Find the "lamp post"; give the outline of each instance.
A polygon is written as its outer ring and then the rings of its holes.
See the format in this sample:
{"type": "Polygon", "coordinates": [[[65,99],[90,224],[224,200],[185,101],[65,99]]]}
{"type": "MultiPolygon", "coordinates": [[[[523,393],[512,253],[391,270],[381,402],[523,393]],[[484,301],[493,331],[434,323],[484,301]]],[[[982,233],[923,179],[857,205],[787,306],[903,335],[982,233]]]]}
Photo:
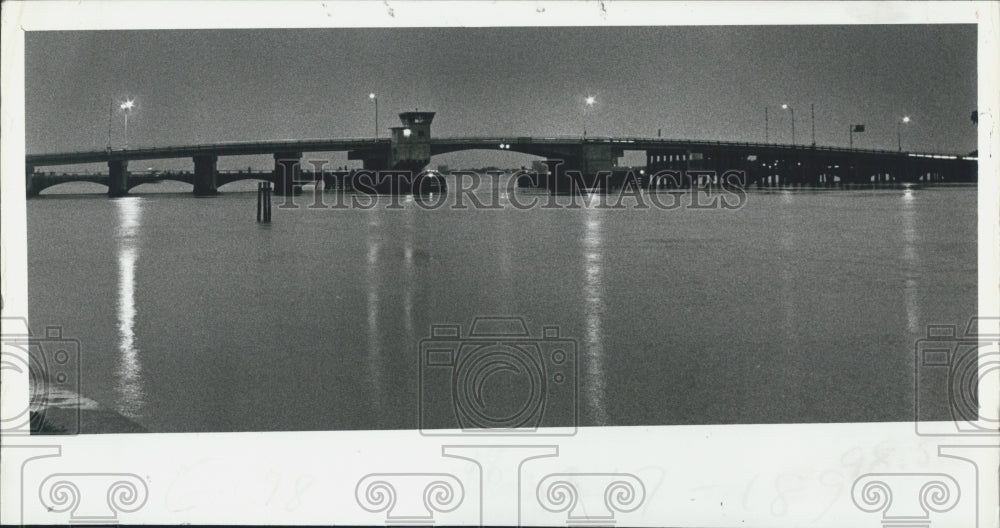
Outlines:
{"type": "Polygon", "coordinates": [[[124,112],[124,149],[128,149],[128,116],[130,111],[134,106],[134,100],[129,99],[122,103],[121,103],[120,107],[124,112]]]}
{"type": "Polygon", "coordinates": [[[791,115],[791,124],[792,144],[795,145],[795,128],[794,109],[787,104],[783,104],[782,109],[790,111],[791,115]]]}
{"type": "Polygon", "coordinates": [[[584,110],[584,120],[583,133],[583,137],[586,138],[587,133],[586,129],[587,121],[587,108],[592,108],[596,100],[594,96],[587,96],[585,100],[586,106],[584,110]]]}
{"type": "Polygon", "coordinates": [[[107,152],[111,153],[112,147],[112,128],[113,110],[115,103],[115,101],[113,97],[110,102],[109,109],[108,129],[107,152]]]}
{"type": "Polygon", "coordinates": [[[811,123],[812,141],[811,143],[814,148],[816,144],[815,135],[815,117],[814,104],[811,104],[811,123]]]}
{"type": "Polygon", "coordinates": [[[901,120],[897,121],[897,131],[898,151],[901,152],[901,125],[905,123],[909,123],[911,119],[907,116],[904,116],[901,120]]]}
{"type": "Polygon", "coordinates": [[[769,143],[769,109],[766,105],[765,108],[765,143],[769,143]]]}
{"type": "Polygon", "coordinates": [[[374,127],[375,131],[374,135],[375,139],[378,139],[378,101],[377,97],[375,93],[370,93],[369,98],[374,104],[374,112],[375,110],[374,119],[374,127]]]}

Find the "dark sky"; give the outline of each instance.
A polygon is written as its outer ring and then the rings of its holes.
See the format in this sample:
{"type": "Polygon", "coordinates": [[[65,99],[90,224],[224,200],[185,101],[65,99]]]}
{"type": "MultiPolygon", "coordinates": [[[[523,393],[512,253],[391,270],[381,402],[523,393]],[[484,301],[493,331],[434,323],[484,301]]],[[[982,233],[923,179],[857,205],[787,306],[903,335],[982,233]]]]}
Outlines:
{"type": "MultiPolygon", "coordinates": [[[[655,136],[660,128],[664,137],[749,141],[764,141],[764,106],[770,106],[770,140],[790,143],[790,114],[779,107],[786,102],[795,109],[796,141],[810,142],[810,104],[815,104],[816,143],[847,146],[849,124],[864,123],[868,132],[854,136],[857,147],[896,149],[896,121],[905,114],[913,120],[903,128],[904,149],[966,153],[976,148],[976,130],[969,117],[976,106],[976,28],[972,25],[896,25],[870,26],[475,28],[31,32],[26,37],[27,152],[33,153],[106,147],[110,101],[134,97],[138,105],[129,118],[129,144],[135,147],[245,140],[372,136],[374,127],[369,92],[378,93],[381,134],[397,123],[396,113],[417,108],[436,111],[434,136],[499,135],[523,136],[580,135],[585,118],[591,135],[655,136]],[[586,95],[596,96],[596,105],[584,116],[586,95]]],[[[517,154],[480,151],[437,156],[431,164],[520,166],[531,159],[517,154]]],[[[116,108],[112,124],[116,149],[122,142],[122,115],[116,108]]]]}

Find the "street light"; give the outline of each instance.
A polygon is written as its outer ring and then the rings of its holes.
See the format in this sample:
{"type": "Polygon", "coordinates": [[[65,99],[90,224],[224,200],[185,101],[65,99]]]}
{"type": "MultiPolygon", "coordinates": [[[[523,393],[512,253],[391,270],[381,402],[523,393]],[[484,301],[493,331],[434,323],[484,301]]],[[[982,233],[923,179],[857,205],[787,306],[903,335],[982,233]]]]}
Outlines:
{"type": "Polygon", "coordinates": [[[901,120],[897,122],[897,131],[898,149],[901,153],[901,125],[905,123],[909,123],[911,119],[907,116],[904,116],[901,120]]]}
{"type": "Polygon", "coordinates": [[[795,142],[795,126],[794,113],[794,109],[787,104],[782,104],[781,108],[785,110],[789,110],[791,114],[791,123],[792,143],[794,146],[795,142]]]}
{"type": "Polygon", "coordinates": [[[129,99],[122,103],[121,103],[120,107],[124,112],[124,148],[127,149],[128,147],[128,118],[129,112],[134,106],[134,100],[129,99]]]}
{"type": "Polygon", "coordinates": [[[109,108],[108,129],[107,152],[110,153],[112,149],[112,128],[113,110],[115,103],[115,99],[112,97],[109,108]]]}
{"type": "Polygon", "coordinates": [[[369,93],[369,99],[374,102],[375,113],[374,120],[375,133],[374,135],[375,139],[378,139],[378,101],[377,97],[375,93],[369,93]]]}
{"type": "Polygon", "coordinates": [[[769,143],[769,110],[767,106],[765,106],[765,143],[769,143]]]}
{"type": "MultiPolygon", "coordinates": [[[[592,108],[595,102],[595,96],[587,96],[585,100],[587,106],[592,108]]],[[[586,138],[586,120],[587,112],[585,107],[584,114],[584,118],[583,137],[586,138]]]]}
{"type": "Polygon", "coordinates": [[[811,104],[811,122],[812,136],[812,140],[811,144],[814,148],[816,146],[815,133],[815,115],[814,104],[811,104]]]}

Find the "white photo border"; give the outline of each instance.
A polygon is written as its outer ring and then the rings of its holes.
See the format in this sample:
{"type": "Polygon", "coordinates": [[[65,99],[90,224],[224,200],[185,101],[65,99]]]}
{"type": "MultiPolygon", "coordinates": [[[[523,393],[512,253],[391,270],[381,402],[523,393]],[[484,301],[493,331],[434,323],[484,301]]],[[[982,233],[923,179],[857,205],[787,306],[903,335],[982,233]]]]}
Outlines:
{"type": "MultiPolygon", "coordinates": [[[[117,434],[64,437],[3,437],[0,470],[0,523],[62,523],[82,515],[82,507],[60,512],[48,505],[43,490],[55,475],[70,475],[108,492],[122,481],[130,494],[107,521],[150,524],[384,524],[413,518],[365,509],[361,482],[372,475],[451,475],[462,485],[449,491],[465,500],[451,515],[438,509],[434,521],[452,524],[548,524],[573,518],[521,505],[543,491],[534,487],[546,475],[586,470],[599,481],[606,476],[640,482],[641,503],[634,510],[610,508],[610,523],[655,526],[875,526],[893,514],[876,506],[868,512],[855,484],[866,474],[901,487],[914,478],[941,483],[947,493],[960,496],[956,506],[929,513],[932,526],[998,526],[997,437],[930,437],[916,435],[913,422],[890,423],[623,427],[581,428],[576,436],[509,443],[484,439],[452,442],[409,431],[117,434]]],[[[2,227],[0,281],[4,318],[28,317],[25,176],[24,48],[26,31],[148,29],[517,26],[783,25],[790,24],[978,24],[978,226],[979,314],[1000,316],[1000,274],[997,267],[1000,235],[1000,175],[998,171],[1000,90],[997,67],[1000,62],[1000,4],[989,2],[550,2],[397,2],[129,1],[5,2],[2,11],[2,66],[0,172],[0,223],[2,227]]],[[[2,407],[26,408],[28,375],[2,371],[2,407]]],[[[980,382],[981,405],[984,415],[997,418],[1000,386],[992,375],[980,382]]],[[[1000,336],[996,319],[980,330],[1000,336]]]]}

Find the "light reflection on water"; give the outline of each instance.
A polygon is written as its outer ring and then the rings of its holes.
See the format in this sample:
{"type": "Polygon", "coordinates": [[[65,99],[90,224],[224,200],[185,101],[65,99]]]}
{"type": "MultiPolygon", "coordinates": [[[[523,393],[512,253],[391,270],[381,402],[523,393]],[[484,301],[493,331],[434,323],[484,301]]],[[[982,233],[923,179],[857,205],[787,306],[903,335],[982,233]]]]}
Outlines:
{"type": "Polygon", "coordinates": [[[404,329],[407,341],[413,342],[415,336],[414,331],[413,310],[415,281],[416,277],[414,266],[414,209],[412,205],[413,197],[409,195],[406,200],[408,207],[404,212],[405,238],[403,252],[403,295],[404,329]]]}
{"type": "MultiPolygon", "coordinates": [[[[795,319],[795,296],[797,292],[794,289],[794,256],[796,248],[795,237],[792,223],[794,219],[781,215],[779,219],[778,229],[780,234],[780,247],[781,253],[778,258],[778,266],[779,282],[781,286],[782,322],[782,339],[783,347],[786,351],[795,349],[798,345],[797,339],[798,331],[795,319]]],[[[786,206],[791,206],[795,200],[795,195],[790,191],[782,191],[781,196],[781,203],[786,206]]]]}
{"type": "Polygon", "coordinates": [[[133,197],[115,199],[119,227],[117,232],[118,258],[118,332],[120,359],[117,372],[117,388],[116,409],[122,414],[133,419],[141,417],[145,398],[139,352],[136,342],[135,328],[136,308],[135,296],[136,286],[135,272],[139,253],[139,235],[141,227],[142,205],[141,198],[133,197]]]}
{"type": "Polygon", "coordinates": [[[917,280],[920,270],[920,262],[916,247],[917,238],[916,227],[916,214],[914,200],[914,190],[908,187],[903,191],[901,212],[903,251],[903,271],[905,279],[903,294],[908,330],[917,337],[921,334],[921,318],[918,297],[918,284],[917,280]]]}
{"type": "Polygon", "coordinates": [[[608,420],[605,402],[606,396],[606,376],[604,370],[604,358],[602,317],[605,310],[604,300],[603,265],[604,239],[602,210],[592,207],[585,207],[584,214],[585,229],[583,239],[584,287],[584,315],[586,324],[583,355],[583,363],[586,367],[586,381],[583,385],[587,402],[593,417],[593,425],[608,425],[608,420]]]}
{"type": "Polygon", "coordinates": [[[367,380],[371,385],[371,389],[374,395],[370,400],[373,407],[372,411],[377,414],[382,411],[383,375],[382,361],[383,347],[379,323],[381,305],[380,292],[381,271],[380,266],[380,252],[382,248],[381,238],[383,234],[381,228],[380,207],[370,210],[371,217],[369,220],[365,238],[367,250],[365,280],[367,295],[367,363],[368,373],[367,380]]]}

